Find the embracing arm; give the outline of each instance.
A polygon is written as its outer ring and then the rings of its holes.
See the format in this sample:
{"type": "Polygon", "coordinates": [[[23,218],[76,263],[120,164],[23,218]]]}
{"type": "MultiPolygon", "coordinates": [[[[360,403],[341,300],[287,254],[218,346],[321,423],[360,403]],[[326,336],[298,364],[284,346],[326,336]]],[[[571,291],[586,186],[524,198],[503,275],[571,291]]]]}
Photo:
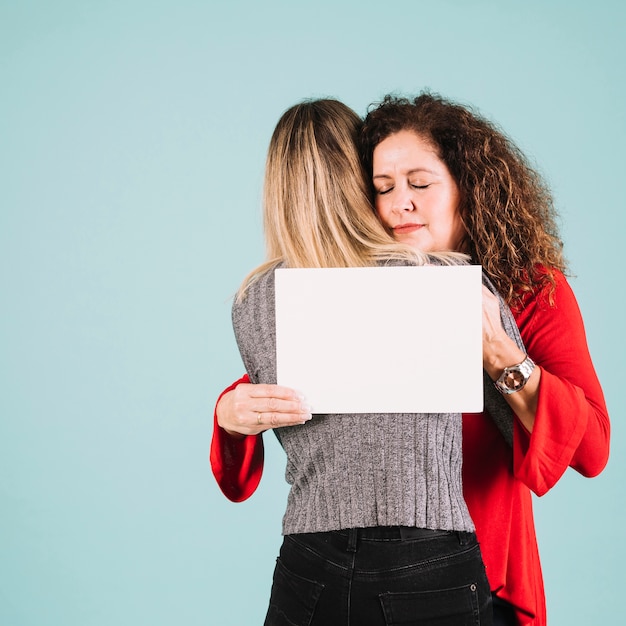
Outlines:
{"type": "Polygon", "coordinates": [[[591,477],[600,473],[608,461],[610,434],[610,424],[603,393],[589,353],[583,322],[574,294],[563,276],[557,272],[553,306],[548,303],[545,294],[537,294],[516,317],[520,330],[529,354],[541,370],[538,386],[536,410],[531,432],[521,421],[515,421],[514,474],[540,496],[545,493],[558,481],[569,465],[585,476],[591,477]]]}
{"type": "Polygon", "coordinates": [[[247,374],[222,391],[218,398],[214,412],[214,425],[210,455],[211,466],[215,477],[223,493],[232,501],[239,502],[249,498],[257,487],[262,476],[264,453],[262,432],[277,426],[293,426],[301,424],[311,419],[310,411],[302,397],[294,390],[274,384],[251,384],[247,374]]]}
{"type": "MultiPolygon", "coordinates": [[[[492,382],[497,380],[506,368],[521,363],[527,356],[516,324],[507,305],[502,302],[500,297],[491,292],[487,287],[483,285],[483,367],[492,382]],[[509,333],[505,330],[501,307],[506,307],[506,314],[509,327],[509,333]]],[[[535,367],[524,387],[515,393],[504,395],[494,391],[495,385],[487,391],[492,395],[497,395],[500,404],[506,402],[517,418],[528,432],[532,432],[536,415],[539,392],[539,383],[541,376],[541,368],[535,367]]]]}
{"type": "Polygon", "coordinates": [[[226,497],[235,502],[240,502],[250,497],[257,487],[261,478],[263,468],[264,450],[262,436],[237,434],[221,427],[218,420],[218,407],[223,397],[241,384],[250,381],[246,375],[225,389],[219,396],[214,413],[214,425],[210,451],[210,462],[213,473],[220,488],[226,497]]]}
{"type": "Polygon", "coordinates": [[[310,409],[301,395],[294,390],[274,384],[276,379],[275,354],[274,275],[273,269],[260,276],[248,289],[245,298],[235,300],[232,311],[233,327],[238,346],[248,374],[226,389],[218,399],[214,414],[214,426],[210,456],[212,470],[221,489],[228,498],[234,501],[242,501],[252,495],[259,483],[263,467],[263,443],[260,434],[266,430],[276,427],[300,425],[311,419],[310,409]]]}

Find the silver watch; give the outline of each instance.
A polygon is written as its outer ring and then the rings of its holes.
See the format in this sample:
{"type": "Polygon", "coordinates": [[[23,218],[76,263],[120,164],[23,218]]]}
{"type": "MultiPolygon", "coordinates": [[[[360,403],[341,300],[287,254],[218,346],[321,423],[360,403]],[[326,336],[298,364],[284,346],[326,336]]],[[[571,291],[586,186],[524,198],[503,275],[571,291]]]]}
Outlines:
{"type": "Polygon", "coordinates": [[[505,368],[501,375],[494,383],[498,391],[506,395],[514,393],[523,389],[535,368],[535,363],[527,356],[521,363],[505,368]]]}

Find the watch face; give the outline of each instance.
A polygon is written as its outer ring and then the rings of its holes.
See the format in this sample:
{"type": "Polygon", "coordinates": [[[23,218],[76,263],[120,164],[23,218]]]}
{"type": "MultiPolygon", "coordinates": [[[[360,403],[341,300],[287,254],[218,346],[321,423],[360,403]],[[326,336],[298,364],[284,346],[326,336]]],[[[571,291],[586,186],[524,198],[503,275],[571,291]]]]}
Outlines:
{"type": "Polygon", "coordinates": [[[513,390],[519,388],[524,382],[525,378],[521,371],[516,369],[508,372],[504,382],[507,388],[513,390]]]}
{"type": "Polygon", "coordinates": [[[535,367],[534,362],[527,356],[523,362],[517,365],[505,368],[501,376],[495,383],[496,387],[501,393],[506,394],[514,393],[524,388],[535,367]]]}

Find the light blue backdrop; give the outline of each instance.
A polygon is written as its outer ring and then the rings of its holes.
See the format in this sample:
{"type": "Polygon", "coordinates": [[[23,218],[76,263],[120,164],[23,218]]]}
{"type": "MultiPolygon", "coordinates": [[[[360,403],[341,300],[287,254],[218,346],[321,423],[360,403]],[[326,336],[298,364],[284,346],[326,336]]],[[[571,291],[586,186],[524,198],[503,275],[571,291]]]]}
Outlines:
{"type": "Polygon", "coordinates": [[[276,1],[124,0],[104,2],[0,0],[0,624],[10,626],[250,625],[263,623],[286,494],[283,454],[268,436],[266,471],[259,491],[246,504],[231,504],[219,493],[207,461],[216,393],[243,372],[230,324],[230,297],[247,271],[263,260],[260,197],[264,155],[272,129],[284,109],[304,97],[332,95],[361,112],[388,91],[411,93],[425,87],[476,106],[499,123],[539,165],[555,191],[577,294],[614,425],[611,463],[601,477],[589,481],[571,473],[535,507],[552,626],[611,623],[622,613],[625,507],[623,273],[626,76],[626,21],[622,1],[537,1],[276,1]]]}

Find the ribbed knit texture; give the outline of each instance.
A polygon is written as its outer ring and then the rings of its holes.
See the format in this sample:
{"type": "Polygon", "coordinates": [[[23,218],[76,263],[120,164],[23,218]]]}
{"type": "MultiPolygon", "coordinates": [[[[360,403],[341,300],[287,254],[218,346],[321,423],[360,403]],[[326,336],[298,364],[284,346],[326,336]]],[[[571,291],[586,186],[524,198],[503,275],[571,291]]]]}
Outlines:
{"type": "MultiPolygon", "coordinates": [[[[283,522],[283,534],[330,531],[347,528],[397,525],[446,530],[472,531],[474,527],[463,498],[461,477],[462,455],[461,414],[344,414],[316,415],[304,425],[280,428],[273,430],[287,453],[286,480],[291,486],[283,522]]],[[[233,326],[243,361],[253,383],[276,383],[276,348],[274,274],[271,269],[250,286],[244,298],[233,305],[233,326]]],[[[495,405],[501,408],[504,401],[490,383],[495,405]]],[[[504,429],[512,418],[502,409],[504,429]]]]}
{"type": "MultiPolygon", "coordinates": [[[[510,407],[502,395],[497,389],[487,373],[483,370],[484,382],[484,412],[488,413],[509,445],[513,446],[513,413],[510,407]]],[[[482,283],[499,299],[500,315],[503,328],[509,337],[514,340],[518,347],[525,352],[526,350],[514,317],[509,307],[500,295],[491,281],[487,278],[483,272],[482,283]]]]}

